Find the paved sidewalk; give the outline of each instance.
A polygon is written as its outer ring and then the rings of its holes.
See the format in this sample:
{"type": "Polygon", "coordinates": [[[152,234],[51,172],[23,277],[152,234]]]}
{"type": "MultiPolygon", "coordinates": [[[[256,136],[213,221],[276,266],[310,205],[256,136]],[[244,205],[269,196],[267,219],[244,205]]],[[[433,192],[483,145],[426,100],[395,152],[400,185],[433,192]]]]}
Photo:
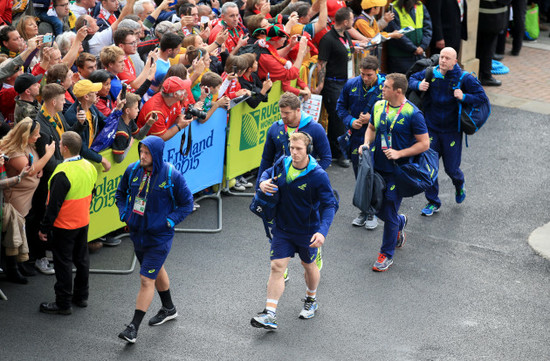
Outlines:
{"type": "MultiPolygon", "coordinates": [[[[550,122],[550,84],[550,42],[549,31],[540,32],[539,39],[533,42],[524,41],[519,57],[510,55],[511,45],[507,43],[505,57],[501,62],[510,69],[509,74],[494,76],[504,83],[499,87],[484,87],[493,105],[520,109],[543,114],[550,122]]],[[[550,223],[534,230],[529,236],[528,243],[536,253],[550,261],[550,223]]]]}
{"type": "Polygon", "coordinates": [[[498,87],[485,87],[492,104],[506,107],[517,108],[528,111],[544,114],[550,114],[550,38],[547,31],[541,33],[539,39],[534,42],[524,41],[522,49],[519,56],[514,56],[510,55],[511,45],[507,43],[505,57],[501,62],[511,70],[508,74],[494,76],[503,82],[502,86],[498,87]]]}

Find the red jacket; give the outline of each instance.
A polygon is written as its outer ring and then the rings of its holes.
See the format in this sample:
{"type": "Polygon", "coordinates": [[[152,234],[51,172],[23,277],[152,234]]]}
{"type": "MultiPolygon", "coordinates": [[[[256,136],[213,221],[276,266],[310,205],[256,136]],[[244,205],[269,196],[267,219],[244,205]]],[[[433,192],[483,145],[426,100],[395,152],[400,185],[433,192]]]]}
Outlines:
{"type": "Polygon", "coordinates": [[[258,75],[263,82],[267,77],[267,73],[269,73],[270,79],[274,81],[280,80],[282,84],[282,91],[284,92],[289,91],[296,95],[299,95],[300,90],[290,85],[291,80],[297,79],[297,86],[302,89],[306,89],[307,85],[304,81],[299,78],[299,69],[293,66],[289,69],[285,69],[284,65],[266,50],[263,50],[258,60],[258,75]]]}

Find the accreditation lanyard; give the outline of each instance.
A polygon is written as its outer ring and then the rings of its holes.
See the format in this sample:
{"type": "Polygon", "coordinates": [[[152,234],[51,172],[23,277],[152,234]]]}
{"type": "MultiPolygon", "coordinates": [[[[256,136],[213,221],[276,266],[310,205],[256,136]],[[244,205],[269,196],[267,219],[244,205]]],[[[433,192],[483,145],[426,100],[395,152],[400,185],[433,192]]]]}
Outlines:
{"type": "Polygon", "coordinates": [[[347,38],[338,36],[339,39],[347,50],[347,72],[348,78],[352,78],[353,76],[353,69],[352,56],[350,44],[348,43],[347,38]]]}
{"type": "Polygon", "coordinates": [[[149,172],[145,172],[139,187],[137,196],[135,197],[133,212],[143,217],[145,210],[146,203],[147,201],[147,197],[149,190],[151,175],[149,172]],[[141,192],[145,187],[145,193],[144,197],[140,197],[141,192]]]}
{"type": "MultiPolygon", "coordinates": [[[[405,99],[399,108],[397,113],[394,118],[390,126],[389,131],[387,135],[387,142],[385,136],[386,132],[384,132],[381,136],[381,144],[382,150],[389,149],[387,148],[392,148],[392,132],[395,125],[403,108],[407,101],[406,99],[405,99]]],[[[383,119],[384,119],[386,123],[385,125],[387,130],[387,116],[390,107],[389,102],[386,102],[386,106],[383,115],[383,119]]]]}

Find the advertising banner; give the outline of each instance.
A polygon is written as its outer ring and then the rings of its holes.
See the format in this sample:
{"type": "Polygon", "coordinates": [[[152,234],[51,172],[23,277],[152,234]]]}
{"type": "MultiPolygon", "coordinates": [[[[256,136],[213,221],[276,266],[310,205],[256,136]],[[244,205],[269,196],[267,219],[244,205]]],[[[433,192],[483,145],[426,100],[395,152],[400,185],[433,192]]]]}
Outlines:
{"type": "Polygon", "coordinates": [[[254,109],[250,107],[245,102],[238,105],[231,109],[226,155],[226,181],[247,172],[259,166],[268,129],[272,124],[280,119],[280,113],[278,104],[281,94],[281,83],[277,80],[269,93],[268,102],[263,102],[254,109]]]}
{"type": "Polygon", "coordinates": [[[93,163],[96,167],[98,174],[98,178],[96,184],[96,193],[92,200],[90,207],[90,222],[88,236],[89,241],[96,239],[124,226],[125,224],[119,220],[119,214],[115,202],[115,194],[119,183],[127,167],[132,163],[139,159],[138,151],[137,147],[138,141],[135,141],[122,163],[115,163],[110,148],[99,153],[111,163],[111,169],[107,172],[103,172],[103,168],[101,164],[93,163]]]}
{"type": "Polygon", "coordinates": [[[190,124],[192,137],[191,148],[187,157],[180,153],[180,148],[184,154],[187,147],[187,140],[185,139],[182,147],[182,136],[187,137],[188,128],[184,130],[166,142],[163,155],[163,161],[173,164],[176,169],[182,173],[191,192],[196,193],[208,187],[222,182],[223,174],[223,165],[226,135],[227,113],[226,109],[217,109],[207,122],[201,125],[198,121],[194,121],[190,124]]]}

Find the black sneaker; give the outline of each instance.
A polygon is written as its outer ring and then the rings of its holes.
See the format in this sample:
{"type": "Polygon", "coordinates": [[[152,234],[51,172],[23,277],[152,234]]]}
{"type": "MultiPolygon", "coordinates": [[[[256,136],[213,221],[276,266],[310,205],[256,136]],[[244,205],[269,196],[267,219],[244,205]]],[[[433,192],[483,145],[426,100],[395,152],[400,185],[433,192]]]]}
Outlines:
{"type": "Polygon", "coordinates": [[[160,325],[170,320],[174,319],[178,316],[175,306],[171,309],[167,309],[164,307],[162,307],[155,316],[152,317],[149,321],[149,325],[151,326],[160,325]]]}
{"type": "Polygon", "coordinates": [[[137,336],[137,331],[134,325],[135,324],[129,324],[126,328],[125,330],[120,333],[119,333],[118,337],[132,344],[136,342],[137,336]]]}
{"type": "Polygon", "coordinates": [[[40,304],[40,309],[39,307],[40,312],[50,314],[71,315],[72,313],[72,308],[70,307],[66,308],[62,308],[58,306],[56,302],[44,302],[40,304]]]}

